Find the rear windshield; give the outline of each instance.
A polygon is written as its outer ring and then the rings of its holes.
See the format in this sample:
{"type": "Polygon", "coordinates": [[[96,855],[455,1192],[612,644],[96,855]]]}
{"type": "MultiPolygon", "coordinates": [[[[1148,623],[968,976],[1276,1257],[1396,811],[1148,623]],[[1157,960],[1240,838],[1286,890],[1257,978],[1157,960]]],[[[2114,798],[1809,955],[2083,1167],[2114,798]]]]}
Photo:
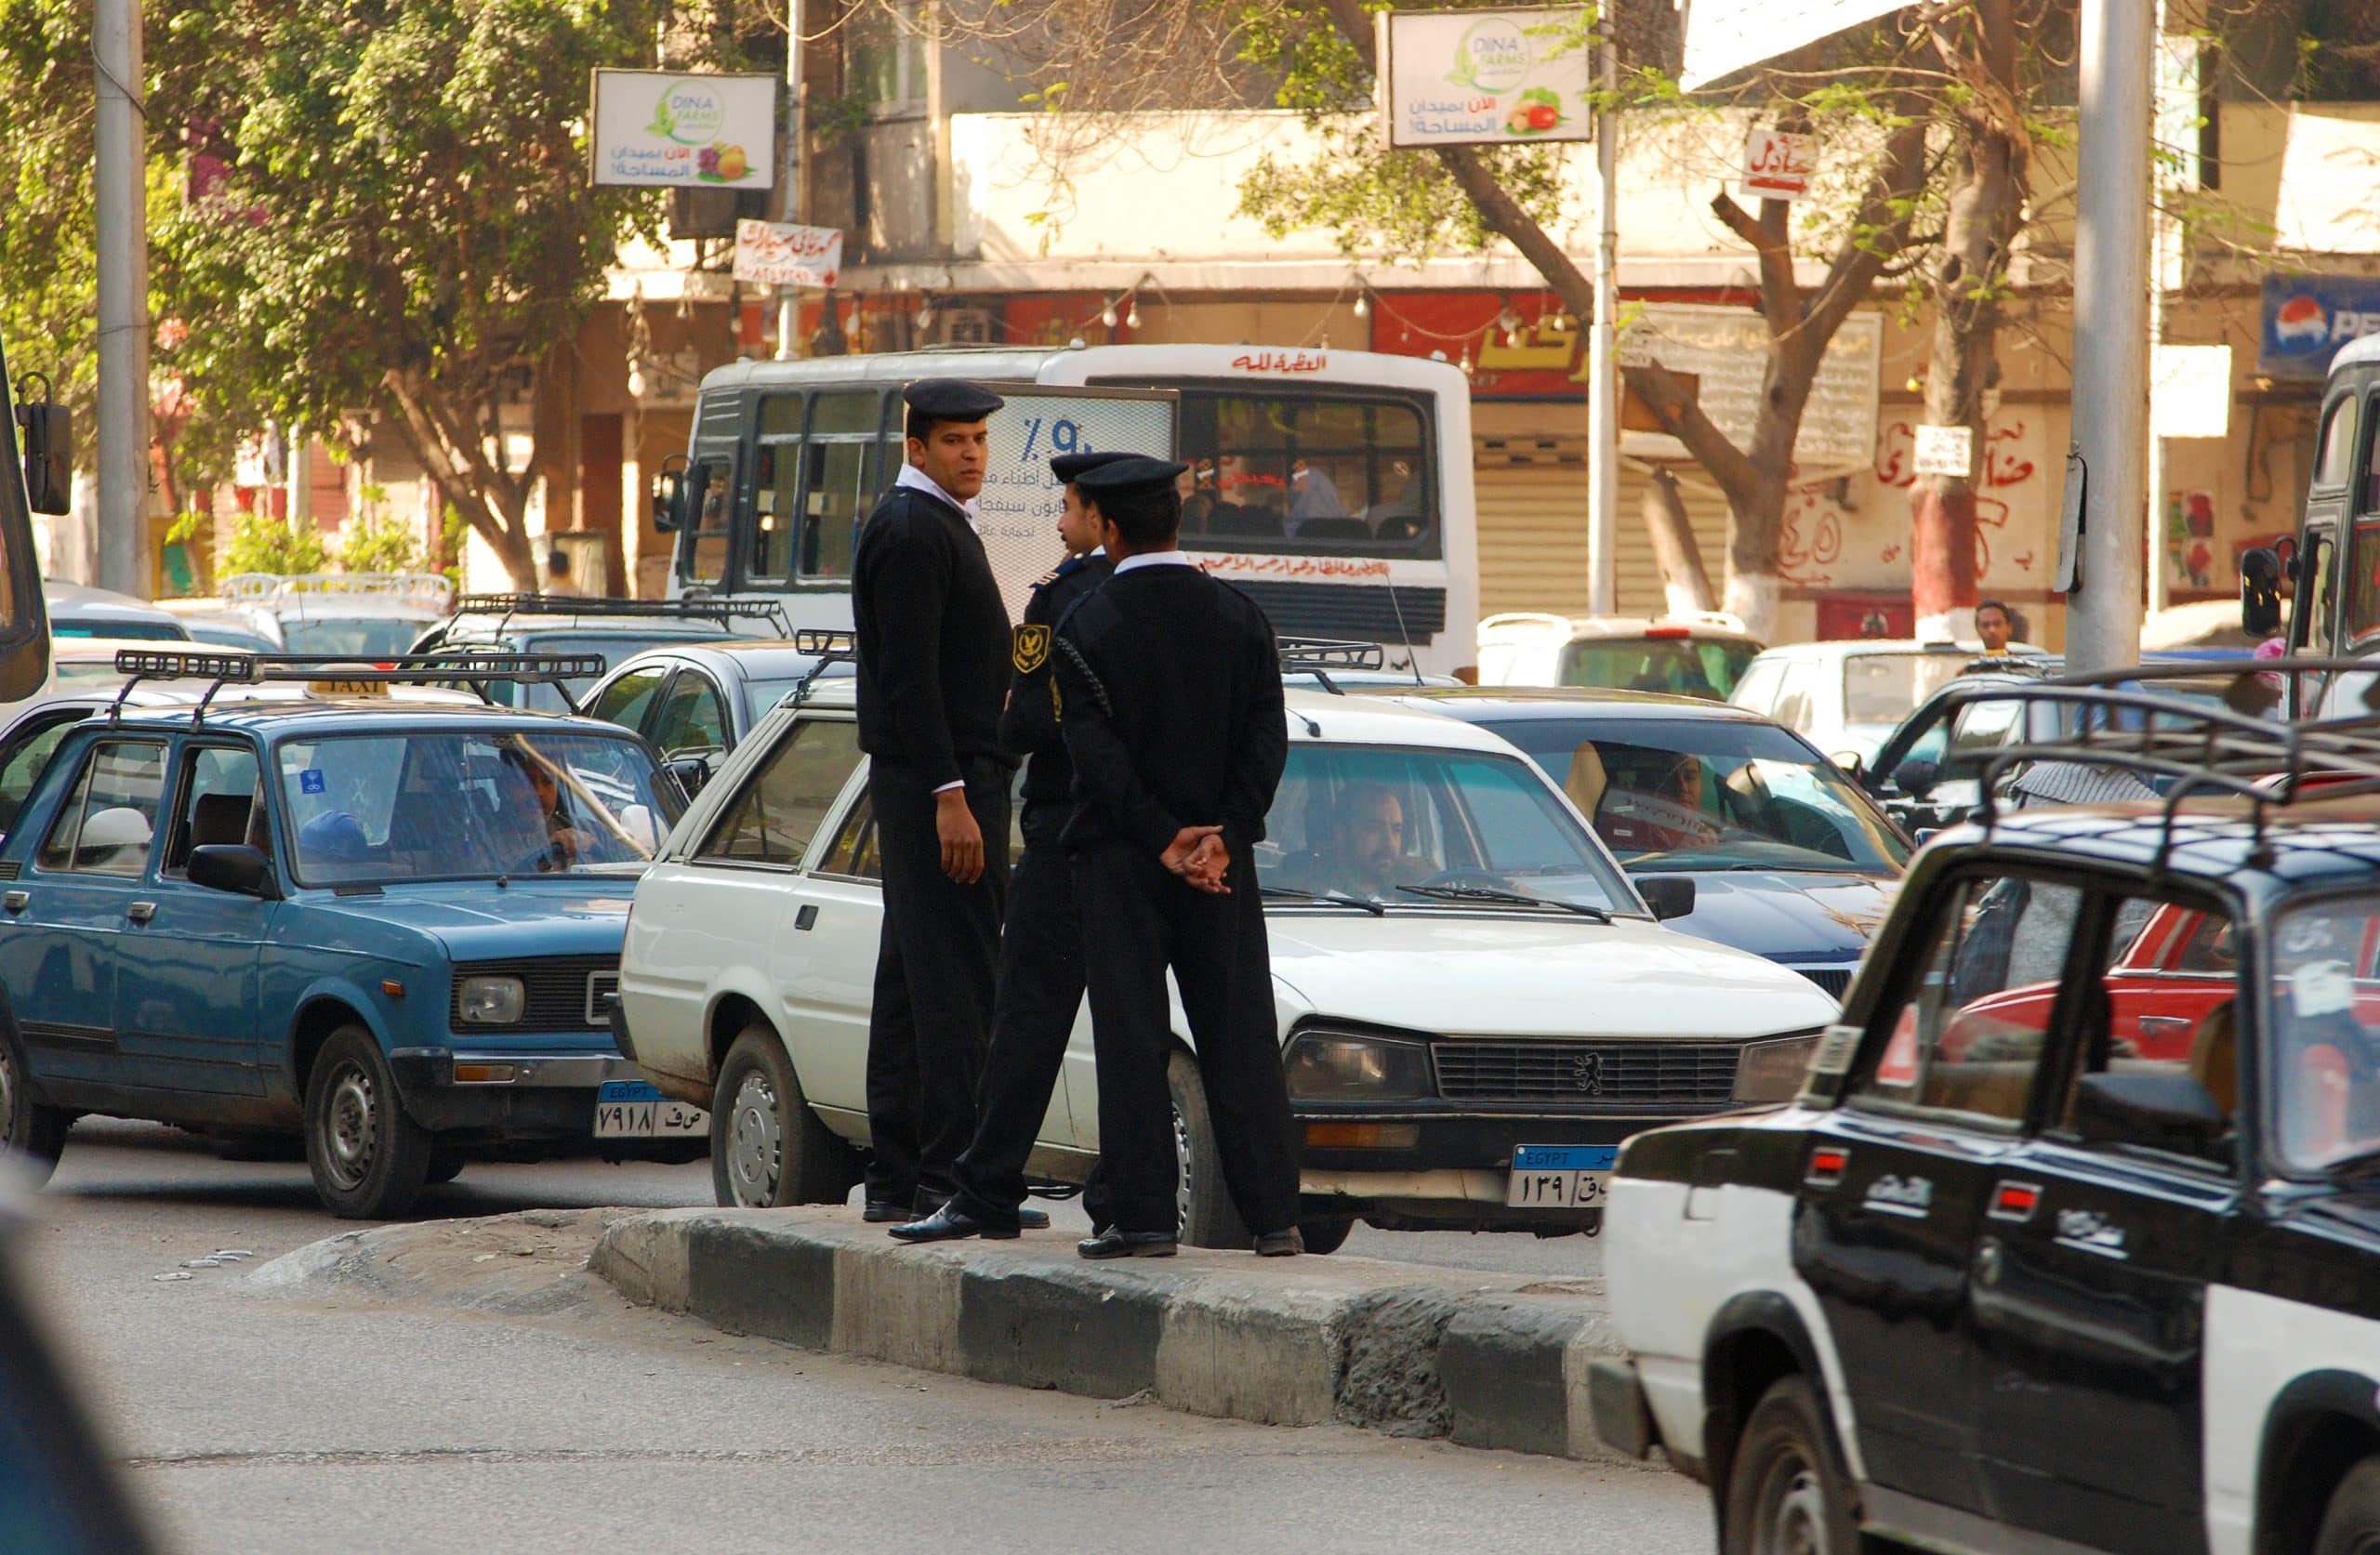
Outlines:
{"type": "Polygon", "coordinates": [[[1897,726],[1923,701],[1959,675],[1976,657],[1974,651],[1954,649],[1940,651],[1848,654],[1843,661],[1844,722],[1855,729],[1889,730],[1897,726]]]}
{"type": "Polygon", "coordinates": [[[1759,651],[1754,643],[1679,639],[1575,639],[1564,648],[1559,683],[1572,686],[1614,688],[1689,695],[1724,702],[1759,651]]]}
{"type": "Polygon", "coordinates": [[[368,618],[329,619],[284,619],[282,624],[287,652],[307,654],[383,656],[404,653],[430,623],[430,618],[413,619],[377,616],[368,618]]]}

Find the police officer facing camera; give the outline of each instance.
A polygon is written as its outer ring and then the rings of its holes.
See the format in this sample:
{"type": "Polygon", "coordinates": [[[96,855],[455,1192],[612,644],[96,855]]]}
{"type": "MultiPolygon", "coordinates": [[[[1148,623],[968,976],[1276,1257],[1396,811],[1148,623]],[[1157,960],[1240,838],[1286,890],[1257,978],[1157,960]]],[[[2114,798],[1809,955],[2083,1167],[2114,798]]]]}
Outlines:
{"type": "Polygon", "coordinates": [[[953,1191],[952,1165],[971,1139],[994,997],[1001,916],[1008,880],[1009,778],[1014,768],[998,737],[1009,656],[1009,618],[974,521],[973,502],[985,479],[989,415],[1005,402],[980,384],[927,378],[906,388],[906,463],[861,531],[853,569],[860,746],[872,757],[868,788],[881,854],[883,917],[866,1065],[872,1148],[866,1180],[866,1219],[893,1222],[932,1213],[953,1191]]]}
{"type": "Polygon", "coordinates": [[[1115,574],[1062,624],[1053,647],[1065,745],[1076,768],[1076,810],[1064,831],[1081,920],[1094,929],[1082,942],[1098,1071],[1099,1117],[1109,1229],[1078,1245],[1085,1258],[1172,1256],[1178,1238],[1173,1110],[1166,1075],[1172,1045],[1165,972],[1172,969],[1187,1017],[1229,1193],[1265,1257],[1301,1253],[1296,1150],[1276,1028],[1265,927],[1252,856],[1284,768],[1288,744],[1278,658],[1271,625],[1247,597],[1208,575],[1178,549],[1183,465],[1136,457],[1083,473],[1076,482],[1099,521],[1115,574]]]}
{"type": "Polygon", "coordinates": [[[1080,921],[1061,836],[1073,810],[1073,769],[1066,753],[1051,675],[1051,632],[1077,603],[1105,582],[1112,569],[1076,482],[1085,472],[1134,456],[1124,453],[1086,453],[1052,457],[1049,466],[1065,489],[1058,534],[1070,553],[1062,565],[1038,581],[1012,640],[1012,682],[1000,726],[1004,745],[1026,760],[1021,825],[1025,848],[1012,873],[1001,941],[998,986],[974,1140],[955,1166],[958,1193],[930,1217],[891,1228],[890,1235],[909,1242],[1016,1237],[1026,1190],[1025,1169],[1050,1102],[1084,989],[1080,921]]]}

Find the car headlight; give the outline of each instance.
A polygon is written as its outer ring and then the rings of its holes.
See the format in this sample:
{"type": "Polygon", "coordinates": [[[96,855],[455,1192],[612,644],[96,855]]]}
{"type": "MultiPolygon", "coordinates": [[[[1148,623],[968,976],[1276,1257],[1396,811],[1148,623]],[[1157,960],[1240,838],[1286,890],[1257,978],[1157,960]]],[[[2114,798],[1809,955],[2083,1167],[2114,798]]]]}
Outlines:
{"type": "Polygon", "coordinates": [[[512,977],[477,976],[464,979],[457,995],[457,1008],[461,1020],[473,1023],[500,1024],[518,1022],[525,1008],[525,989],[521,980],[512,977]]]}
{"type": "Polygon", "coordinates": [[[1741,1050],[1733,1096],[1737,1103],[1749,1105],[1791,1102],[1803,1087],[1809,1063],[1824,1034],[1814,1032],[1788,1037],[1750,1043],[1741,1050]]]}
{"type": "Polygon", "coordinates": [[[1409,1100],[1428,1096],[1433,1088],[1427,1048],[1421,1043],[1326,1032],[1307,1032],[1294,1036],[1283,1059],[1289,1093],[1293,1100],[1317,1101],[1409,1100]]]}

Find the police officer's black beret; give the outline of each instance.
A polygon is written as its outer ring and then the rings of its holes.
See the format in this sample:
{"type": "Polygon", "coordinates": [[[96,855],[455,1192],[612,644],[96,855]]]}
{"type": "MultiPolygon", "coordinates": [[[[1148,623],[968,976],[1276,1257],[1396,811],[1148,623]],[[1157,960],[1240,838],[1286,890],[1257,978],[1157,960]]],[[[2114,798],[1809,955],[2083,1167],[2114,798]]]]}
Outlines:
{"type": "Polygon", "coordinates": [[[1169,487],[1189,468],[1185,464],[1136,455],[1101,466],[1079,476],[1075,484],[1087,496],[1118,495],[1169,487]]]}
{"type": "Polygon", "coordinates": [[[1111,464],[1142,456],[1120,451],[1088,452],[1057,455],[1049,460],[1050,467],[1056,479],[1063,483],[1072,483],[1088,471],[1111,464]]]}
{"type": "Polygon", "coordinates": [[[968,422],[984,420],[1005,404],[1004,400],[987,388],[966,380],[951,378],[926,378],[910,383],[904,389],[904,402],[912,411],[932,420],[968,422]]]}

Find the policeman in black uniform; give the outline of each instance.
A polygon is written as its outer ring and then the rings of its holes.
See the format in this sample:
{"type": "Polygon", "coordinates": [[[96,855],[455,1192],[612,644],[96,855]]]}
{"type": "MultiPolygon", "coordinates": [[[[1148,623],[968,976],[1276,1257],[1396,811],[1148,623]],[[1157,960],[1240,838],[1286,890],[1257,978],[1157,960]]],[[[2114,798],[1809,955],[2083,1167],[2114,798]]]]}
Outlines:
{"type": "Polygon", "coordinates": [[[1000,727],[1005,745],[1026,759],[1021,827],[1025,849],[1013,870],[1001,942],[999,982],[974,1140],[956,1164],[957,1194],[930,1217],[892,1228],[890,1234],[904,1241],[929,1242],[979,1235],[1002,1240],[1017,1236],[1026,1164],[1051,1100],[1084,990],[1080,926],[1061,835],[1072,810],[1073,770],[1065,751],[1051,670],[1051,632],[1077,603],[1105,582],[1112,570],[1075,481],[1088,470],[1134,456],[1122,452],[1058,455],[1049,465],[1065,489],[1059,533],[1071,555],[1038,582],[1012,641],[1012,683],[1000,727]]]}
{"type": "Polygon", "coordinates": [[[1264,920],[1252,856],[1285,765],[1288,741],[1276,646],[1269,622],[1248,598],[1209,575],[1178,549],[1181,464],[1132,458],[1084,473],[1077,484],[1096,512],[1115,571],[1108,583],[1072,612],[1054,643],[1065,742],[1076,769],[1077,810],[1064,836],[1074,867],[1098,1069],[1099,1119],[1110,1228],[1078,1245],[1086,1258],[1171,1256],[1178,1241],[1173,1110],[1166,1078],[1172,1040],[1165,973],[1171,968],[1186,1011],[1228,1192],[1263,1256],[1298,1254],[1298,1162],[1276,1026],[1264,920]]]}
{"type": "Polygon", "coordinates": [[[873,995],[866,1075],[872,1148],[866,1179],[866,1219],[892,1222],[932,1212],[952,1192],[951,1166],[973,1135],[975,1098],[988,1037],[1008,869],[1009,778],[1014,768],[998,737],[1009,656],[1009,618],[971,510],[986,473],[988,416],[1004,402],[986,388],[957,379],[923,379],[906,388],[906,463],[861,531],[853,565],[860,745],[872,757],[868,789],[881,853],[883,923],[873,995]]]}

